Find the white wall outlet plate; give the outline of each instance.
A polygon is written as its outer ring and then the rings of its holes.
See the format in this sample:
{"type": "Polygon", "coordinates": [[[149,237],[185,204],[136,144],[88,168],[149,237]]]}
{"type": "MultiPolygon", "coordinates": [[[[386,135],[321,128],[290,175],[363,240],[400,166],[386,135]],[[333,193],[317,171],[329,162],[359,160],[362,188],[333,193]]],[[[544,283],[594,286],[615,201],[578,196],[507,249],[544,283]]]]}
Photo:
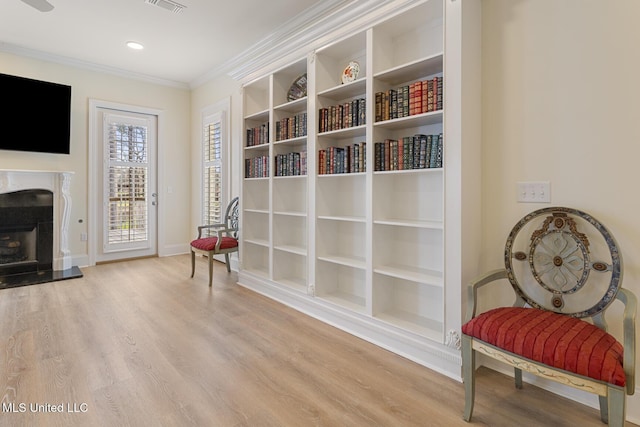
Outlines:
{"type": "Polygon", "coordinates": [[[530,203],[551,203],[550,182],[546,181],[537,181],[535,182],[517,182],[517,202],[530,203]]]}

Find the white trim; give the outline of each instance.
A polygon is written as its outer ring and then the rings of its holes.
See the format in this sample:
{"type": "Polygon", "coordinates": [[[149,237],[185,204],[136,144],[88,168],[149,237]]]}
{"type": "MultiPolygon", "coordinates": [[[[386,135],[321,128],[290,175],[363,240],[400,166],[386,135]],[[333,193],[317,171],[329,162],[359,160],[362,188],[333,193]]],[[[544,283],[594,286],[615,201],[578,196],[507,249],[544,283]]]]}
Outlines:
{"type": "Polygon", "coordinates": [[[157,77],[35,50],[0,41],[0,51],[17,55],[113,75],[186,90],[194,89],[225,73],[237,80],[244,80],[258,72],[264,72],[274,66],[278,67],[293,58],[303,56],[310,50],[316,49],[375,23],[425,0],[328,0],[318,3],[287,22],[257,43],[229,60],[187,83],[157,77]]]}
{"type": "Polygon", "coordinates": [[[327,3],[321,2],[289,22],[271,35],[212,71],[189,83],[192,88],[197,87],[225,71],[233,78],[237,80],[247,81],[276,70],[296,58],[304,56],[310,51],[318,49],[370,26],[401,12],[425,0],[368,0],[364,1],[354,1],[342,4],[341,2],[327,3]]]}
{"type": "Polygon", "coordinates": [[[197,225],[201,224],[203,186],[202,185],[203,162],[202,155],[202,132],[205,122],[205,118],[217,114],[221,114],[223,118],[222,140],[223,172],[223,193],[224,201],[228,203],[232,199],[231,190],[231,169],[232,165],[231,136],[231,97],[226,97],[215,103],[201,109],[199,127],[200,132],[198,135],[197,144],[196,159],[197,169],[194,171],[195,175],[191,177],[196,184],[197,194],[192,220],[192,224],[197,225]]]}
{"type": "Polygon", "coordinates": [[[29,189],[42,189],[51,191],[53,195],[53,224],[52,269],[56,271],[66,270],[72,267],[72,261],[69,250],[69,233],[70,215],[72,203],[70,193],[71,179],[75,172],[28,170],[0,170],[0,194],[29,189]]]}
{"type": "MultiPolygon", "coordinates": [[[[220,116],[222,125],[221,133],[222,145],[222,207],[222,213],[224,214],[228,202],[232,199],[231,188],[231,169],[232,165],[231,136],[231,97],[226,97],[215,103],[201,109],[199,128],[200,132],[198,138],[196,157],[197,155],[197,175],[192,177],[197,184],[197,196],[195,202],[196,207],[192,220],[194,225],[193,230],[198,225],[202,225],[203,175],[204,168],[203,149],[203,136],[202,131],[206,123],[210,122],[209,118],[213,116],[220,116]]],[[[220,255],[214,257],[222,262],[225,258],[220,255]]]]}
{"type": "Polygon", "coordinates": [[[190,246],[186,243],[181,244],[166,245],[164,248],[163,254],[158,256],[164,257],[180,255],[189,254],[190,252],[190,246]]]}
{"type": "MultiPolygon", "coordinates": [[[[164,188],[164,177],[163,162],[164,156],[165,114],[162,110],[153,108],[93,99],[89,99],[88,160],[88,225],[88,265],[95,265],[97,254],[97,229],[96,224],[98,211],[96,198],[101,180],[95,173],[95,166],[101,154],[100,150],[96,150],[98,125],[96,121],[97,117],[97,110],[100,108],[152,115],[157,116],[157,149],[156,162],[157,188],[164,188]]],[[[159,256],[166,256],[165,245],[165,212],[163,206],[163,200],[158,200],[159,205],[157,215],[157,251],[159,256]]]]}

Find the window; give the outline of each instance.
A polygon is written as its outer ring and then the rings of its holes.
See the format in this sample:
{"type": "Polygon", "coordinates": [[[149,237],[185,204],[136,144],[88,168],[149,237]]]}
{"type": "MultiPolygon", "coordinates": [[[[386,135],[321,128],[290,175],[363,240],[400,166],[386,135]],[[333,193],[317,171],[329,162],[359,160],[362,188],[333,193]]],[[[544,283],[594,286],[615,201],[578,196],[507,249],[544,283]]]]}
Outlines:
{"type": "Polygon", "coordinates": [[[228,190],[226,186],[227,161],[226,156],[226,110],[218,105],[203,112],[202,129],[203,127],[202,146],[203,150],[202,159],[202,207],[200,223],[208,225],[224,222],[224,212],[228,198],[228,190]]]}
{"type": "Polygon", "coordinates": [[[222,204],[222,120],[214,120],[213,122],[206,124],[204,128],[203,143],[204,152],[203,157],[204,161],[203,166],[203,201],[202,224],[213,224],[222,222],[223,209],[222,204]]]}

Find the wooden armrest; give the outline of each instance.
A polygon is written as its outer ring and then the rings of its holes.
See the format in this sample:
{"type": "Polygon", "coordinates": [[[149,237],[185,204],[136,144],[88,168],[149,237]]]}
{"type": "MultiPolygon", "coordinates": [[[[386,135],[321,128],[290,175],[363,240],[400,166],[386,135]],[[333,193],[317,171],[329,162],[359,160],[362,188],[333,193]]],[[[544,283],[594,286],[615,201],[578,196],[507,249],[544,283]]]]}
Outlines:
{"type": "Polygon", "coordinates": [[[218,229],[222,228],[226,229],[226,227],[227,227],[225,223],[217,223],[215,224],[205,225],[199,226],[197,227],[198,231],[198,238],[201,238],[202,234],[202,230],[207,229],[217,228],[218,229]]]}
{"type": "Polygon", "coordinates": [[[507,271],[503,269],[498,269],[489,272],[473,280],[468,286],[467,291],[468,295],[467,308],[467,314],[465,322],[469,321],[475,317],[476,311],[477,290],[482,286],[500,279],[507,279],[507,271]]]}
{"type": "Polygon", "coordinates": [[[635,320],[636,316],[637,300],[633,293],[621,287],[617,293],[617,297],[625,306],[623,316],[623,334],[624,346],[623,365],[626,377],[626,382],[627,394],[633,395],[635,388],[635,375],[636,343],[635,320]]]}

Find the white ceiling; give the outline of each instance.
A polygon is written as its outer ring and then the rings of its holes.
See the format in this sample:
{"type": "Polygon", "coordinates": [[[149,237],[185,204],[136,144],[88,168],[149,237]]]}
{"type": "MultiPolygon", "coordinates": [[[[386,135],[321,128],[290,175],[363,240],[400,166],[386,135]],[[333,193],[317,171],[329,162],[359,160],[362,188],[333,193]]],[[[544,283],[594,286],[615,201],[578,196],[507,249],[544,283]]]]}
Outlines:
{"type": "Polygon", "coordinates": [[[4,0],[0,17],[0,50],[53,57],[83,64],[90,64],[181,84],[188,84],[220,68],[237,56],[283,28],[295,28],[312,18],[313,6],[326,8],[329,3],[338,8],[352,2],[332,0],[242,0],[230,1],[208,0],[177,0],[187,8],[177,14],[156,6],[146,4],[144,0],[48,0],[55,6],[51,12],[41,12],[18,0],[4,0]],[[145,50],[135,52],[124,45],[130,39],[144,44],[145,50]]]}

